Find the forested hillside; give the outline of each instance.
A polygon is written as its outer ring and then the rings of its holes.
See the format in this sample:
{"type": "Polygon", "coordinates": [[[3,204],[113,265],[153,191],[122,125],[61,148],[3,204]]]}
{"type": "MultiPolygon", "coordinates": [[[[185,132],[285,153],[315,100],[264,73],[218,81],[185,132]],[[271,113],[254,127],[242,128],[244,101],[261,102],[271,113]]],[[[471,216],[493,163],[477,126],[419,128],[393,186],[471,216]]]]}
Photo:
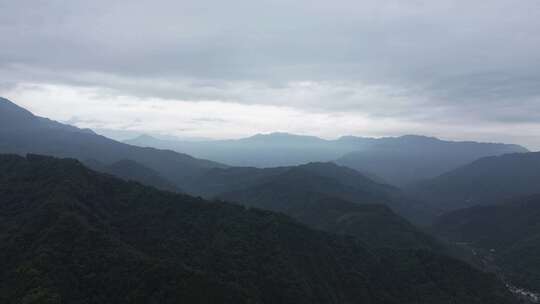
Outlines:
{"type": "Polygon", "coordinates": [[[9,303],[338,303],[512,303],[513,299],[502,284],[491,275],[480,272],[461,262],[423,250],[372,250],[351,237],[341,237],[312,230],[283,215],[226,203],[210,202],[189,196],[165,192],[91,171],[75,160],[30,155],[26,158],[13,155],[0,156],[0,302],[9,303]]]}
{"type": "Polygon", "coordinates": [[[451,241],[466,243],[471,247],[485,252],[494,259],[494,263],[501,267],[506,276],[516,284],[540,292],[540,195],[536,195],[514,198],[503,203],[489,206],[478,206],[455,211],[441,216],[432,227],[435,233],[451,241]]]}

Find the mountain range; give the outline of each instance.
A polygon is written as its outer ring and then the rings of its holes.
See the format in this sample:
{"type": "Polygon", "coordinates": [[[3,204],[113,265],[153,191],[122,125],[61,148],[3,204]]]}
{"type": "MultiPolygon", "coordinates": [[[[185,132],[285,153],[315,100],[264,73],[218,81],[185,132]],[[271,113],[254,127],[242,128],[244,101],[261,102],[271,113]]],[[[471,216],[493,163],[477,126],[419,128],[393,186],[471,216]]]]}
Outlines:
{"type": "Polygon", "coordinates": [[[517,145],[471,142],[461,142],[445,141],[430,137],[409,135],[396,138],[383,139],[367,149],[349,153],[340,158],[336,162],[354,169],[371,172],[392,184],[400,186],[407,186],[424,179],[433,178],[483,157],[503,155],[509,153],[524,153],[529,151],[525,148],[517,145]]]}
{"type": "MultiPolygon", "coordinates": [[[[160,178],[181,189],[183,182],[187,179],[195,177],[209,169],[218,167],[222,168],[227,166],[214,162],[195,158],[188,155],[172,151],[138,147],[118,142],[96,134],[90,130],[81,129],[36,116],[6,99],[0,97],[0,153],[11,153],[22,154],[31,153],[74,158],[96,164],[96,168],[110,166],[120,161],[129,160],[136,163],[141,167],[138,171],[151,170],[158,173],[160,178]]],[[[132,176],[137,181],[141,176],[132,176]]],[[[145,177],[142,182],[149,179],[145,177]]]]}
{"type": "MultiPolygon", "coordinates": [[[[342,150],[344,144],[363,149],[335,157],[333,162],[317,161],[268,168],[231,166],[173,151],[118,142],[93,132],[39,117],[5,99],[0,99],[0,237],[3,266],[0,281],[10,283],[0,287],[0,302],[47,303],[100,303],[110,301],[121,303],[167,303],[178,298],[188,302],[215,303],[220,299],[241,303],[357,303],[471,303],[510,303],[507,287],[498,279],[477,269],[488,258],[505,281],[537,291],[537,264],[534,259],[536,235],[529,235],[525,241],[498,248],[506,254],[494,256],[491,245],[475,245],[473,249],[488,252],[479,257],[459,250],[455,243],[466,242],[449,232],[470,229],[453,214],[439,214],[468,206],[494,204],[506,197],[536,193],[540,169],[538,154],[514,145],[443,141],[421,136],[376,139],[349,137],[328,141],[313,137],[284,134],[260,135],[232,142],[235,150],[239,141],[247,148],[241,156],[247,160],[258,150],[262,159],[270,154],[288,163],[293,155],[299,162],[320,152],[342,150]],[[526,255],[529,248],[531,254],[519,265],[506,256],[526,255]],[[73,158],[61,160],[34,154],[73,158]],[[400,188],[389,184],[387,180],[408,186],[400,188]],[[436,220],[428,234],[424,229],[436,220]],[[277,292],[282,298],[272,299],[277,292]],[[293,146],[299,149],[290,155],[293,146]],[[260,261],[268,264],[259,268],[260,261]]],[[[538,221],[531,217],[521,219],[530,224],[538,221]]],[[[477,235],[471,232],[471,244],[477,235]]],[[[509,214],[518,210],[504,209],[509,214]]]]}
{"type": "MultiPolygon", "coordinates": [[[[223,194],[257,185],[273,177],[284,181],[296,173],[302,174],[290,183],[302,181],[303,185],[315,188],[322,194],[362,204],[373,203],[387,204],[396,212],[412,220],[427,224],[434,213],[419,202],[405,197],[397,188],[374,181],[358,172],[344,167],[328,164],[318,164],[260,169],[247,167],[228,167],[219,163],[195,158],[181,153],[153,148],[134,146],[112,140],[96,134],[89,130],[85,130],[38,117],[9,101],[0,99],[0,117],[4,118],[0,135],[0,153],[15,153],[23,155],[30,153],[76,158],[95,170],[115,175],[124,179],[136,181],[170,191],[181,191],[210,198],[223,194]]],[[[306,138],[305,141],[319,141],[315,138],[306,138]]],[[[264,140],[258,136],[257,141],[264,140]]]]}
{"type": "Polygon", "coordinates": [[[436,138],[414,135],[377,138],[346,136],[333,140],[327,140],[316,137],[281,133],[259,134],[254,136],[236,140],[190,141],[161,140],[147,135],[143,135],[125,142],[133,145],[175,150],[202,158],[209,159],[233,166],[270,167],[299,165],[311,162],[323,162],[334,161],[339,164],[347,166],[375,179],[399,186],[405,186],[425,179],[434,177],[485,156],[501,155],[507,153],[528,152],[526,148],[516,145],[487,143],[443,141],[436,138]]]}
{"type": "Polygon", "coordinates": [[[309,200],[314,196],[329,197],[350,202],[356,205],[369,204],[383,204],[389,206],[392,210],[414,222],[425,224],[437,213],[423,202],[408,198],[401,190],[395,187],[377,182],[352,169],[331,163],[310,163],[304,165],[261,169],[244,167],[216,168],[208,171],[185,186],[188,192],[209,198],[222,197],[263,208],[282,211],[301,206],[306,209],[310,207],[309,200]]]}
{"type": "Polygon", "coordinates": [[[492,275],[481,272],[462,262],[425,250],[370,249],[355,239],[312,230],[281,214],[219,202],[210,202],[190,196],[165,192],[89,170],[76,160],[29,155],[25,158],[14,155],[1,155],[0,163],[0,302],[9,303],[337,303],[513,303],[514,299],[501,282],[492,275]]]}
{"type": "Polygon", "coordinates": [[[327,161],[332,161],[351,151],[371,145],[375,139],[355,137],[344,137],[337,140],[327,140],[313,136],[299,135],[278,132],[269,134],[258,134],[245,138],[233,140],[214,140],[196,141],[166,140],[160,139],[147,135],[142,135],[124,142],[134,145],[146,147],[154,147],[179,151],[207,159],[212,159],[233,166],[243,166],[264,168],[268,167],[289,166],[298,165],[310,162],[327,161]]]}

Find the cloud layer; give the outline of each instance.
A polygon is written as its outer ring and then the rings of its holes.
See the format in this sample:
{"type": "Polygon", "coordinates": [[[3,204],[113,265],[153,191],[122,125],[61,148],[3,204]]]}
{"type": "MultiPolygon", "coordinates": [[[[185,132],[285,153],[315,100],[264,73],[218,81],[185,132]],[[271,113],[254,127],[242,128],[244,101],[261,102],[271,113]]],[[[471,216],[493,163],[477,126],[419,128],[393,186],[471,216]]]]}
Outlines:
{"type": "Polygon", "coordinates": [[[263,130],[299,131],[326,136],[345,134],[370,135],[391,135],[415,132],[457,138],[476,136],[486,140],[518,142],[534,148],[540,146],[536,136],[540,129],[540,2],[534,0],[452,1],[306,1],[102,1],[14,1],[0,0],[0,93],[30,105],[54,118],[70,120],[57,106],[67,101],[85,113],[72,114],[74,123],[95,128],[113,129],[128,128],[127,121],[135,121],[140,130],[193,136],[222,137],[243,136],[263,130]],[[153,118],[133,110],[156,101],[168,110],[153,118]],[[204,121],[192,121],[205,115],[189,114],[171,119],[166,114],[181,107],[186,111],[208,111],[204,121]],[[108,101],[106,106],[98,107],[94,101],[101,98],[108,101]]]}

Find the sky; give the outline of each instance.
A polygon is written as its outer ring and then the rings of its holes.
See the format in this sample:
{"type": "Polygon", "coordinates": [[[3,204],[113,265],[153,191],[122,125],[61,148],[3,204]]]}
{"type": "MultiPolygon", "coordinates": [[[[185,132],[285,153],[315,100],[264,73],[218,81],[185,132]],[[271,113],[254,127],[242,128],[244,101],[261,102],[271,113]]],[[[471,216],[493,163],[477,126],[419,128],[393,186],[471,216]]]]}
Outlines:
{"type": "Polygon", "coordinates": [[[126,138],[143,133],[190,138],[235,138],[278,131],[334,138],[343,135],[372,136],[393,136],[407,134],[420,134],[450,139],[516,143],[540,151],[540,0],[421,1],[363,0],[228,1],[186,0],[176,1],[158,0],[150,1],[0,0],[0,95],[42,116],[94,130],[114,138],[126,138]]]}

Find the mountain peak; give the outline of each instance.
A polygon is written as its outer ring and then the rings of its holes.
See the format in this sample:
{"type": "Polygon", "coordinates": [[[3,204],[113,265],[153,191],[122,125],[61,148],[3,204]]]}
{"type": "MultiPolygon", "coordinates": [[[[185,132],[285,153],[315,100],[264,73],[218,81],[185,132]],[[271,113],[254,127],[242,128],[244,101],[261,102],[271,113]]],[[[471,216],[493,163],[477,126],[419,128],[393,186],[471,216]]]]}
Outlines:
{"type": "Polygon", "coordinates": [[[434,140],[441,140],[436,137],[423,135],[413,134],[406,134],[398,137],[400,138],[409,139],[434,140]]]}
{"type": "Polygon", "coordinates": [[[158,140],[158,139],[150,135],[146,134],[142,134],[130,140],[137,141],[151,141],[158,140]]]}
{"type": "Polygon", "coordinates": [[[394,138],[397,140],[401,142],[413,144],[432,143],[437,143],[442,142],[444,141],[436,137],[420,135],[412,134],[408,134],[394,138]]]}
{"type": "Polygon", "coordinates": [[[17,107],[23,109],[8,99],[4,97],[0,96],[0,105],[9,104],[9,105],[17,107]]]}
{"type": "Polygon", "coordinates": [[[239,139],[242,141],[252,141],[271,142],[275,143],[276,142],[280,142],[290,144],[290,143],[294,144],[298,143],[315,142],[325,142],[325,140],[315,136],[305,135],[301,135],[283,132],[274,132],[272,133],[259,133],[247,138],[239,139]]]}
{"type": "Polygon", "coordinates": [[[259,133],[247,138],[284,138],[295,137],[293,138],[299,137],[303,137],[303,135],[299,135],[285,132],[272,132],[270,133],[259,133]]]}

